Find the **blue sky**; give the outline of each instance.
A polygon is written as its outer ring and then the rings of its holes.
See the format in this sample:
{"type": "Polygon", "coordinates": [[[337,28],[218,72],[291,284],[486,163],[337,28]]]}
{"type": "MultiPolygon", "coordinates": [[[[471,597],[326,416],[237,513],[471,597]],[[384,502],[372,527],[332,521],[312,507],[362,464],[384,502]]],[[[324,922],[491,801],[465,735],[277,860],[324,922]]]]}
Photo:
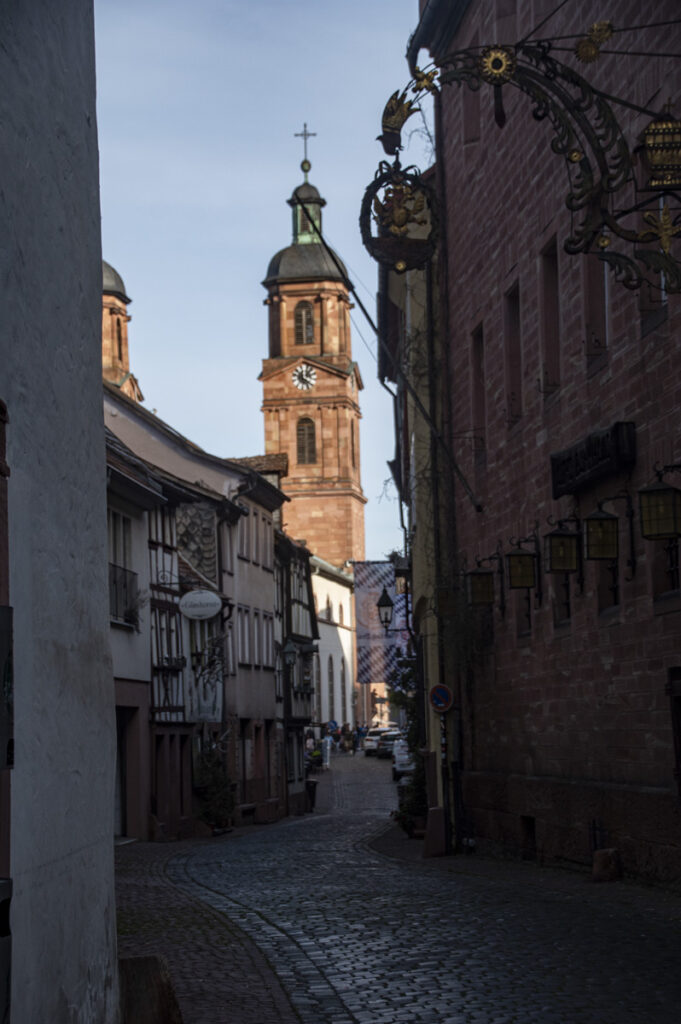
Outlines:
{"type": "MultiPolygon", "coordinates": [[[[270,257],[291,241],[290,209],[285,202],[301,179],[302,140],[293,136],[305,123],[317,135],[309,141],[310,178],[328,202],[323,214],[326,239],[342,257],[363,302],[374,315],[377,272],[360,241],[358,219],[362,195],[384,154],[378,141],[382,108],[392,92],[408,83],[405,47],[418,19],[418,0],[344,0],[239,0],[95,0],[103,254],[122,276],[131,299],[130,347],[132,368],[140,382],[147,407],[211,453],[229,458],[264,452],[259,369],[267,348],[265,292],[261,285],[270,257]]],[[[390,398],[376,380],[375,340],[359,309],[353,310],[353,353],[363,376],[361,441],[362,481],[366,497],[367,559],[380,559],[402,544],[397,501],[385,462],[394,455],[390,398]]],[[[416,135],[402,161],[427,166],[427,148],[416,135]]]]}

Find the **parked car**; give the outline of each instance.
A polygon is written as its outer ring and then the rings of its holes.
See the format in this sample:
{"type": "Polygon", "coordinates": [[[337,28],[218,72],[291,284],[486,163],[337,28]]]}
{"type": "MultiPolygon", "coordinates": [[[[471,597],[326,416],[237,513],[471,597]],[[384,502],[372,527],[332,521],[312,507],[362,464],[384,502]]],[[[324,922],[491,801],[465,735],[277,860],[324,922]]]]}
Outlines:
{"type": "Polygon", "coordinates": [[[392,730],[383,733],[383,735],[379,737],[376,748],[376,756],[379,758],[391,758],[394,743],[402,738],[402,733],[398,730],[392,730]]]}
{"type": "Polygon", "coordinates": [[[414,769],[414,760],[406,741],[402,738],[394,742],[392,752],[392,777],[394,781],[397,781],[406,775],[413,773],[414,769]]]}
{"type": "Polygon", "coordinates": [[[370,728],[363,740],[363,748],[366,756],[372,756],[376,754],[378,741],[381,736],[387,732],[392,731],[386,726],[370,728]]]}

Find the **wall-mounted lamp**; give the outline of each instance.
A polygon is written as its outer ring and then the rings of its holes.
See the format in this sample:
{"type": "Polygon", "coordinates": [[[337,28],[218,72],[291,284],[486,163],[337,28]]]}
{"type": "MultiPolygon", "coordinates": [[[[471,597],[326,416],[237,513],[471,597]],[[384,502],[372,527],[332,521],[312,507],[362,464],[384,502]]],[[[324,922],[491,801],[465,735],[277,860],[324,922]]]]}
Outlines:
{"type": "Polygon", "coordinates": [[[681,464],[670,464],[656,469],[657,481],[639,490],[639,500],[640,522],[642,536],[647,540],[674,539],[681,537],[681,490],[663,482],[664,475],[673,472],[681,472],[681,464]]]}
{"type": "Polygon", "coordinates": [[[393,618],[394,607],[394,603],[390,597],[385,586],[384,586],[381,594],[377,602],[377,606],[380,621],[387,633],[393,618]]]}
{"type": "Polygon", "coordinates": [[[494,570],[482,566],[497,563],[496,573],[499,578],[499,605],[502,617],[505,613],[505,599],[503,561],[500,542],[495,552],[483,558],[476,557],[476,569],[465,573],[468,604],[473,607],[491,607],[494,603],[495,599],[494,570]]]}
{"type": "Polygon", "coordinates": [[[550,516],[547,520],[550,526],[555,524],[556,528],[544,536],[544,556],[546,568],[546,572],[556,574],[576,574],[578,585],[582,591],[584,580],[581,547],[581,524],[579,518],[574,514],[567,518],[556,521],[550,516]],[[574,528],[570,529],[568,524],[574,524],[574,528]]]}
{"type": "Polygon", "coordinates": [[[598,500],[597,510],[583,519],[584,537],[584,555],[587,560],[599,560],[615,562],[619,559],[619,517],[604,510],[603,505],[607,502],[626,501],[626,514],[629,526],[629,558],[627,564],[632,574],[626,579],[631,580],[635,574],[636,566],[633,525],[634,511],[631,495],[626,492],[598,500]]]}
{"type": "Polygon", "coordinates": [[[291,668],[295,665],[297,658],[298,651],[296,646],[290,638],[289,638],[284,646],[282,650],[282,654],[285,665],[291,668]]]}
{"type": "Polygon", "coordinates": [[[601,560],[616,561],[619,556],[619,517],[602,509],[602,502],[598,502],[597,510],[583,519],[584,531],[584,551],[586,560],[601,560]]]}
{"type": "Polygon", "coordinates": [[[559,520],[555,529],[544,536],[544,555],[546,566],[546,571],[550,573],[577,573],[580,568],[580,540],[579,523],[576,519],[577,529],[573,530],[568,529],[565,524],[568,520],[559,520]]]}
{"type": "Polygon", "coordinates": [[[532,533],[522,539],[510,538],[509,543],[516,549],[506,554],[507,575],[509,589],[535,589],[535,596],[538,604],[542,603],[543,595],[541,580],[541,554],[536,530],[538,523],[532,533]],[[523,545],[532,544],[534,551],[523,550],[523,545]]]}

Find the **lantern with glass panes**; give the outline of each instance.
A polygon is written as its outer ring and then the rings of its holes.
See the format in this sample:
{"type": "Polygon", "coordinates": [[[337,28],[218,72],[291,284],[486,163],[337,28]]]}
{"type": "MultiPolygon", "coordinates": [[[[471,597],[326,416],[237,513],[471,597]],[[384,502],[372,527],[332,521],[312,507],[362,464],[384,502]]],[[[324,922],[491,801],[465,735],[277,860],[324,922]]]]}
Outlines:
{"type": "Polygon", "coordinates": [[[509,589],[518,589],[535,590],[535,596],[538,604],[542,603],[543,593],[541,579],[541,555],[538,536],[536,530],[537,523],[534,531],[525,538],[510,538],[509,542],[515,550],[506,553],[507,578],[509,589]],[[526,545],[532,545],[532,550],[528,550],[526,545]]]}
{"type": "Polygon", "coordinates": [[[672,472],[681,472],[681,464],[671,464],[655,469],[658,481],[638,490],[641,534],[647,540],[674,539],[681,537],[681,490],[664,482],[663,477],[672,472]]]}
{"type": "Polygon", "coordinates": [[[555,525],[555,529],[544,536],[544,559],[547,572],[555,574],[576,574],[579,586],[583,590],[583,578],[581,548],[581,523],[575,514],[567,518],[556,521],[549,517],[548,521],[549,525],[555,525]],[[570,528],[568,524],[572,524],[574,528],[570,528]]]}
{"type": "Polygon", "coordinates": [[[595,560],[617,562],[619,558],[619,517],[603,509],[605,503],[625,500],[629,531],[629,556],[627,564],[632,574],[626,578],[629,582],[635,574],[636,566],[633,526],[634,513],[631,495],[625,492],[612,496],[604,497],[597,502],[597,509],[582,520],[584,541],[584,557],[588,560],[595,560]]]}
{"type": "Polygon", "coordinates": [[[505,613],[505,601],[504,582],[503,559],[500,551],[501,543],[498,544],[497,550],[490,555],[482,558],[476,556],[476,569],[465,573],[468,604],[472,607],[492,607],[495,600],[495,593],[494,574],[499,576],[499,606],[502,617],[505,613]],[[493,563],[497,563],[496,571],[483,566],[489,566],[493,563]]]}

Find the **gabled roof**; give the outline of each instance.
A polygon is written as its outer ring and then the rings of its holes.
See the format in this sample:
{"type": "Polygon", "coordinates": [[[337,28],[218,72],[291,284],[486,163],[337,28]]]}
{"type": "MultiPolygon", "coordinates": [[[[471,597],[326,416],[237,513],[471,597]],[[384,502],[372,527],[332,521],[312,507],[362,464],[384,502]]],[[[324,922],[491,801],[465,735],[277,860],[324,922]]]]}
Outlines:
{"type": "Polygon", "coordinates": [[[110,490],[141,508],[150,509],[166,503],[159,477],[105,426],[105,435],[107,474],[107,485],[110,490]]]}
{"type": "MultiPolygon", "coordinates": [[[[237,492],[244,497],[250,496],[270,511],[280,507],[284,501],[290,500],[285,494],[254,469],[231,459],[221,458],[205,451],[144,407],[125,396],[118,388],[106,381],[102,381],[106,396],[124,408],[135,419],[149,426],[152,430],[164,436],[193,458],[198,465],[202,464],[231,473],[242,480],[237,492]]],[[[175,477],[183,486],[196,487],[196,482],[185,478],[175,477]]],[[[160,474],[171,475],[158,468],[160,474]]]]}
{"type": "Polygon", "coordinates": [[[235,464],[245,466],[253,469],[259,473],[279,473],[285,476],[288,471],[288,455],[285,453],[274,453],[248,457],[238,458],[232,460],[235,464]]]}

